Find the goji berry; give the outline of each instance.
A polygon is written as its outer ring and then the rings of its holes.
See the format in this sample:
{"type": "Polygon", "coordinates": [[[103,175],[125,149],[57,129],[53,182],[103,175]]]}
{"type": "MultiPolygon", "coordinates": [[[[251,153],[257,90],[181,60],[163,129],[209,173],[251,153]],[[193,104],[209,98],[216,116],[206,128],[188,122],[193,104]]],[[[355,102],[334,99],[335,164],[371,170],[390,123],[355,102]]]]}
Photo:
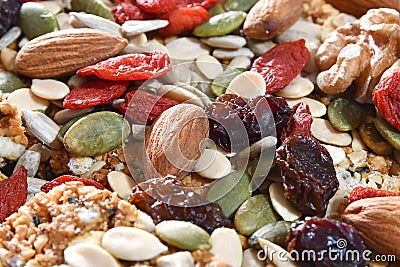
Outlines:
{"type": "Polygon", "coordinates": [[[400,132],[400,72],[394,72],[388,77],[382,81],[374,88],[373,93],[373,100],[375,105],[382,114],[386,121],[394,127],[400,132]]]}
{"type": "Polygon", "coordinates": [[[177,35],[183,32],[188,31],[194,29],[198,25],[206,21],[210,18],[210,14],[208,13],[206,9],[200,6],[194,6],[192,7],[181,7],[167,14],[161,16],[160,18],[168,19],[169,23],[168,26],[158,31],[160,35],[165,36],[172,36],[177,35]]]}
{"type": "Polygon", "coordinates": [[[177,8],[178,7],[186,7],[201,6],[206,9],[208,9],[210,8],[219,2],[219,0],[178,0],[177,8]]]}
{"type": "Polygon", "coordinates": [[[358,186],[358,187],[353,188],[351,192],[350,193],[349,198],[350,202],[355,202],[355,201],[367,198],[383,197],[394,196],[400,196],[400,193],[389,191],[387,190],[377,189],[369,187],[358,186]]]}
{"type": "Polygon", "coordinates": [[[173,106],[179,104],[179,102],[165,97],[161,97],[141,90],[136,90],[130,92],[125,95],[125,102],[120,105],[121,111],[130,119],[135,123],[140,124],[145,124],[149,125],[163,112],[173,106]]]}
{"type": "Polygon", "coordinates": [[[76,181],[82,182],[85,186],[93,186],[97,188],[98,189],[103,190],[104,186],[100,183],[94,180],[91,180],[71,175],[63,175],[51,181],[46,183],[41,186],[41,191],[46,193],[48,192],[57,186],[58,186],[67,182],[76,181]]]}
{"type": "Polygon", "coordinates": [[[113,7],[111,11],[114,17],[116,23],[121,24],[128,20],[141,20],[145,19],[146,15],[144,11],[143,11],[137,6],[130,2],[121,2],[121,3],[113,7]]]}
{"type": "Polygon", "coordinates": [[[93,65],[85,67],[77,71],[77,74],[81,76],[94,75],[106,80],[122,81],[131,80],[143,80],[157,77],[162,75],[169,71],[171,67],[169,57],[165,52],[153,51],[145,54],[138,53],[125,55],[112,58],[105,60],[93,65]]]}
{"type": "Polygon", "coordinates": [[[0,222],[4,221],[7,217],[18,210],[18,208],[22,206],[26,201],[28,194],[27,174],[28,172],[25,167],[21,166],[15,173],[8,178],[0,182],[0,222]]]}
{"type": "Polygon", "coordinates": [[[160,14],[169,12],[175,9],[177,4],[177,0],[136,0],[136,4],[143,10],[146,12],[156,14],[160,14]]]}
{"type": "Polygon", "coordinates": [[[287,123],[287,124],[283,130],[280,139],[282,143],[283,143],[286,138],[293,135],[298,135],[309,136],[310,134],[311,128],[311,124],[313,120],[308,105],[302,102],[301,102],[297,104],[292,108],[293,112],[291,117],[287,123]]]}
{"type": "Polygon", "coordinates": [[[70,109],[78,109],[102,105],[106,104],[121,96],[126,90],[129,85],[130,81],[115,81],[99,80],[95,80],[84,84],[74,89],[65,96],[63,103],[63,107],[70,109]]]}
{"type": "Polygon", "coordinates": [[[281,43],[277,45],[255,60],[252,66],[251,70],[260,73],[264,78],[267,85],[266,93],[270,93],[278,91],[285,87],[295,78],[310,59],[310,54],[305,45],[305,41],[302,39],[297,41],[281,43]]]}

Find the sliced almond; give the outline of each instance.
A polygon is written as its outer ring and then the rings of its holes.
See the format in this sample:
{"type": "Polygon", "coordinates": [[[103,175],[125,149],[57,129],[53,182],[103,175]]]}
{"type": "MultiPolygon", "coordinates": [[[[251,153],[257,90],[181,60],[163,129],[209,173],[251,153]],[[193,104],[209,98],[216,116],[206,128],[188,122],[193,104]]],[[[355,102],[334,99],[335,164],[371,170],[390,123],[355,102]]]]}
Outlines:
{"type": "Polygon", "coordinates": [[[210,48],[195,38],[185,37],[181,38],[178,38],[167,43],[166,46],[172,59],[181,60],[185,61],[186,60],[193,60],[201,55],[205,54],[209,54],[210,48]]]}
{"type": "Polygon", "coordinates": [[[286,101],[291,108],[297,104],[301,102],[302,102],[308,105],[311,113],[312,117],[321,117],[325,115],[327,110],[326,106],[321,102],[317,100],[311,98],[305,97],[300,97],[302,98],[290,99],[286,99],[286,101]]]}
{"type": "Polygon", "coordinates": [[[298,98],[306,96],[310,94],[314,89],[314,84],[308,79],[304,78],[300,76],[298,76],[292,80],[286,87],[281,90],[277,91],[275,94],[282,97],[289,98],[298,98]]]}
{"type": "Polygon", "coordinates": [[[262,75],[256,72],[251,71],[247,71],[240,74],[233,79],[229,85],[225,93],[228,94],[234,94],[248,99],[252,99],[258,96],[264,95],[266,91],[266,84],[264,79],[262,75]]]}
{"type": "Polygon", "coordinates": [[[196,60],[196,64],[199,70],[209,79],[214,79],[220,74],[223,72],[223,68],[220,62],[214,57],[210,55],[206,54],[202,55],[200,55],[196,60]]]}
{"type": "Polygon", "coordinates": [[[351,144],[352,140],[351,136],[347,133],[336,130],[328,120],[318,118],[314,118],[312,123],[311,126],[311,132],[314,137],[320,141],[329,144],[340,146],[347,146],[351,144]]]}
{"type": "MultiPolygon", "coordinates": [[[[163,52],[169,55],[169,50],[161,43],[155,39],[149,41],[144,43],[143,45],[139,45],[130,43],[122,50],[121,54],[141,53],[147,53],[153,51],[158,51],[163,52]]],[[[138,42],[141,42],[144,41],[139,39],[138,42]]]]}
{"type": "Polygon", "coordinates": [[[251,59],[245,56],[238,56],[236,57],[235,57],[230,61],[229,66],[233,68],[238,68],[249,69],[251,65],[251,59]]]}
{"type": "Polygon", "coordinates": [[[100,246],[88,243],[81,243],[69,247],[64,250],[64,258],[68,266],[75,267],[79,267],[83,266],[88,267],[120,267],[120,265],[112,255],[102,248],[100,246]]]}
{"type": "Polygon", "coordinates": [[[341,163],[346,159],[346,155],[343,149],[340,147],[330,145],[322,144],[328,151],[333,161],[333,165],[337,165],[341,163]]]}
{"type": "Polygon", "coordinates": [[[19,111],[25,109],[29,110],[46,110],[49,105],[50,105],[50,101],[47,100],[39,97],[33,94],[31,90],[28,88],[22,88],[17,90],[16,90],[9,95],[7,99],[9,103],[13,104],[17,106],[19,111]]]}
{"type": "Polygon", "coordinates": [[[109,173],[108,172],[107,178],[108,182],[115,193],[116,191],[118,195],[118,196],[123,199],[127,199],[131,193],[132,192],[132,188],[136,185],[135,181],[131,177],[124,173],[119,171],[113,171],[109,173]]]}
{"type": "Polygon", "coordinates": [[[116,36],[121,36],[120,29],[121,31],[121,26],[118,24],[110,20],[96,15],[83,13],[74,12],[70,12],[69,15],[74,17],[78,20],[86,27],[107,32],[116,36]]]}
{"type": "Polygon", "coordinates": [[[254,56],[254,54],[249,48],[245,47],[241,47],[241,48],[234,50],[220,49],[216,49],[214,50],[212,55],[217,58],[221,60],[230,60],[238,56],[245,56],[249,58],[253,58],[254,56]]]}
{"type": "Polygon", "coordinates": [[[275,182],[270,185],[269,190],[271,201],[272,204],[276,212],[286,221],[294,221],[298,219],[302,216],[302,213],[293,207],[293,205],[286,199],[284,195],[284,191],[282,183],[275,182]]]}
{"type": "Polygon", "coordinates": [[[184,102],[197,105],[197,106],[204,107],[204,105],[200,98],[194,94],[190,92],[179,86],[171,85],[163,85],[158,89],[157,94],[166,97],[176,100],[180,102],[184,102]]]}
{"type": "Polygon", "coordinates": [[[169,23],[169,21],[167,20],[162,20],[156,19],[158,20],[129,20],[124,22],[121,27],[121,30],[125,36],[129,37],[137,35],[143,33],[159,29],[166,27],[169,23]]]}
{"type": "Polygon", "coordinates": [[[32,82],[31,89],[34,94],[44,99],[51,100],[56,100],[63,99],[70,91],[69,87],[64,83],[56,80],[54,79],[33,79],[32,82]]]}
{"type": "Polygon", "coordinates": [[[351,132],[352,136],[352,141],[351,146],[353,151],[364,151],[368,150],[367,146],[365,144],[362,140],[359,134],[357,129],[351,132]]]}
{"type": "Polygon", "coordinates": [[[218,228],[213,231],[210,238],[210,242],[212,246],[210,252],[226,260],[234,267],[240,267],[242,263],[243,256],[243,252],[241,243],[239,235],[237,234],[235,230],[228,228],[218,228]]]}
{"type": "Polygon", "coordinates": [[[226,157],[220,152],[216,150],[210,149],[205,149],[202,155],[196,163],[192,171],[196,172],[206,178],[213,179],[217,179],[221,178],[225,176],[230,172],[232,167],[230,162],[227,157],[226,157]]]}

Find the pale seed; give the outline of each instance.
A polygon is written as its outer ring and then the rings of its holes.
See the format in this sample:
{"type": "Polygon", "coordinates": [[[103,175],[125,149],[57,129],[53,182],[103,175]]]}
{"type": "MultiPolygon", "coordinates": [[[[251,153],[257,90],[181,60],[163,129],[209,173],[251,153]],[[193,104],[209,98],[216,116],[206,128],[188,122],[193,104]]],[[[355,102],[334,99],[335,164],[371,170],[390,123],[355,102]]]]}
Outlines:
{"type": "Polygon", "coordinates": [[[117,36],[121,36],[120,29],[121,31],[121,26],[118,24],[110,20],[96,15],[83,13],[74,12],[70,12],[69,15],[75,18],[86,27],[103,31],[110,33],[117,36]]]}
{"type": "Polygon", "coordinates": [[[286,221],[294,221],[298,219],[302,216],[302,213],[293,207],[293,205],[286,199],[284,195],[284,191],[282,183],[275,182],[270,185],[269,190],[271,201],[272,204],[276,212],[286,221]]]}
{"type": "Polygon", "coordinates": [[[86,232],[85,234],[77,236],[74,238],[69,242],[69,246],[73,246],[74,245],[83,243],[87,244],[91,244],[101,246],[101,241],[103,236],[105,232],[103,231],[89,231],[91,232],[86,232]]]}
{"type": "Polygon", "coordinates": [[[100,246],[88,243],[81,243],[69,247],[64,250],[64,258],[67,264],[72,267],[83,267],[81,266],[90,267],[119,267],[120,265],[113,256],[108,253],[107,251],[100,247],[100,246]]]}
{"type": "Polygon", "coordinates": [[[41,1],[37,3],[41,4],[41,5],[45,8],[51,11],[51,13],[55,15],[61,12],[64,7],[62,3],[58,1],[41,1]]]}
{"type": "Polygon", "coordinates": [[[264,262],[259,259],[258,252],[257,250],[250,248],[248,249],[246,249],[243,253],[243,259],[241,267],[265,267],[265,262],[264,262]]]}
{"type": "Polygon", "coordinates": [[[157,263],[157,267],[194,267],[194,260],[190,252],[186,251],[181,251],[172,254],[159,257],[156,262],[157,263]]]}
{"type": "Polygon", "coordinates": [[[276,267],[297,267],[297,264],[291,260],[290,255],[286,250],[279,246],[267,240],[263,239],[259,239],[259,243],[261,247],[264,251],[270,260],[274,263],[276,267]],[[275,256],[277,255],[281,255],[279,257],[275,256]],[[271,253],[274,252],[274,254],[271,253]]]}
{"type": "Polygon", "coordinates": [[[220,62],[214,57],[210,55],[204,54],[205,55],[200,55],[196,60],[196,64],[201,73],[205,75],[208,79],[214,79],[220,74],[223,72],[223,68],[220,62]]]}
{"type": "Polygon", "coordinates": [[[7,98],[8,102],[17,106],[19,111],[25,109],[30,110],[46,110],[49,105],[50,105],[50,101],[47,100],[39,97],[33,94],[31,90],[28,88],[22,88],[12,92],[7,98]]]}
{"type": "Polygon", "coordinates": [[[201,41],[208,45],[212,47],[218,48],[231,49],[237,49],[244,46],[246,43],[246,39],[240,36],[234,35],[224,35],[226,36],[213,37],[205,38],[201,39],[201,41]]]}
{"type": "Polygon", "coordinates": [[[276,95],[287,98],[298,98],[306,96],[310,94],[314,89],[314,84],[309,80],[300,76],[298,76],[292,80],[286,87],[276,92],[276,95]]]}
{"type": "Polygon", "coordinates": [[[14,172],[15,172],[22,166],[24,166],[28,171],[28,176],[33,178],[36,174],[38,170],[40,163],[41,154],[39,152],[27,150],[21,155],[16,164],[14,168],[14,172]]]}
{"type": "Polygon", "coordinates": [[[335,146],[324,144],[322,144],[328,151],[333,161],[333,165],[337,165],[341,163],[346,159],[346,155],[343,149],[343,148],[335,146]]]}
{"type": "Polygon", "coordinates": [[[168,20],[128,20],[123,23],[121,27],[121,30],[125,36],[129,37],[155,30],[160,29],[165,27],[169,24],[168,20]]]}
{"type": "Polygon", "coordinates": [[[53,79],[33,79],[32,82],[31,89],[34,94],[44,99],[51,100],[56,100],[63,99],[70,91],[69,87],[64,83],[53,79]]]}
{"type": "Polygon", "coordinates": [[[179,86],[171,85],[163,85],[158,89],[157,94],[166,97],[176,100],[180,102],[184,102],[197,105],[197,106],[204,107],[204,105],[200,98],[198,97],[194,94],[190,92],[179,86]]]}
{"type": "Polygon", "coordinates": [[[251,59],[245,56],[236,56],[238,57],[234,57],[230,62],[228,66],[232,67],[233,68],[238,68],[249,69],[251,65],[251,59]]]}
{"type": "Polygon", "coordinates": [[[194,38],[186,37],[182,37],[184,38],[179,38],[172,41],[166,44],[166,48],[167,48],[172,59],[187,61],[193,60],[201,55],[205,54],[209,54],[210,48],[198,40],[194,38]]]}
{"type": "Polygon", "coordinates": [[[14,26],[5,33],[0,39],[0,49],[1,51],[4,47],[5,48],[17,40],[21,34],[22,33],[20,27],[16,26],[14,26]]]}
{"type": "Polygon", "coordinates": [[[86,114],[90,113],[95,108],[91,107],[90,108],[78,109],[74,110],[68,109],[63,109],[57,112],[54,116],[54,121],[59,124],[64,124],[73,119],[86,114]]]}
{"type": "Polygon", "coordinates": [[[118,196],[123,199],[127,199],[131,193],[132,192],[132,188],[136,185],[135,181],[131,177],[124,173],[119,171],[113,171],[109,173],[108,172],[107,179],[110,186],[113,190],[115,192],[117,192],[118,196]]]}
{"type": "Polygon", "coordinates": [[[321,117],[325,115],[327,110],[325,105],[321,102],[317,100],[311,98],[305,97],[301,97],[303,98],[293,99],[286,99],[286,100],[288,104],[291,108],[295,105],[301,102],[307,104],[310,110],[312,117],[321,117]]]}
{"type": "Polygon", "coordinates": [[[230,60],[236,57],[240,56],[244,56],[249,58],[253,58],[254,56],[254,54],[249,48],[243,47],[240,48],[235,50],[220,49],[216,49],[214,50],[212,55],[217,58],[221,60],[230,60]]]}
{"type": "Polygon", "coordinates": [[[314,137],[320,141],[329,144],[340,146],[346,146],[350,145],[352,140],[351,136],[347,133],[336,130],[328,120],[318,118],[314,118],[312,123],[311,126],[311,132],[314,137]]]}
{"type": "Polygon", "coordinates": [[[230,161],[220,152],[216,150],[210,149],[204,149],[203,153],[196,163],[193,169],[193,172],[196,172],[202,176],[206,178],[213,179],[218,179],[223,177],[230,172],[232,167],[230,161]]]}
{"type": "Polygon", "coordinates": [[[210,252],[226,260],[234,267],[240,267],[242,263],[243,256],[243,252],[241,243],[239,235],[237,234],[235,230],[228,228],[218,228],[213,231],[210,237],[211,247],[212,245],[210,252]]]}
{"type": "Polygon", "coordinates": [[[248,99],[252,99],[258,96],[264,95],[266,91],[266,84],[264,79],[262,75],[256,72],[251,71],[247,71],[240,74],[233,79],[229,85],[225,93],[228,94],[234,94],[248,99]]]}

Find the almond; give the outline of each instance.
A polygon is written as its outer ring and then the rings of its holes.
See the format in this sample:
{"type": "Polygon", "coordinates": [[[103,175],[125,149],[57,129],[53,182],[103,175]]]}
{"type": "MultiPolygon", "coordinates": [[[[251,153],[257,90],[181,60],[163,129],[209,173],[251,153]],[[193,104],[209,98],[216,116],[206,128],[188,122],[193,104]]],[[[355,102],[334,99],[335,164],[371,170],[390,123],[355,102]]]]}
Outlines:
{"type": "Polygon", "coordinates": [[[373,249],[380,253],[388,255],[395,255],[397,259],[400,259],[400,197],[377,197],[359,200],[352,203],[346,208],[342,216],[343,221],[353,226],[362,237],[365,242],[373,249]]]}
{"type": "Polygon", "coordinates": [[[90,29],[68,29],[54,32],[40,36],[28,42],[18,53],[15,62],[16,70],[20,73],[33,78],[53,78],[71,74],[81,68],[98,62],[118,54],[127,44],[127,40],[123,38],[101,31],[90,29]]]}
{"type": "Polygon", "coordinates": [[[342,12],[360,17],[366,13],[369,9],[385,7],[390,8],[396,9],[396,10],[400,11],[400,6],[398,0],[345,0],[347,1],[339,0],[327,0],[325,1],[338,9],[342,12]]]}
{"type": "Polygon", "coordinates": [[[263,40],[274,38],[289,28],[298,20],[302,13],[302,0],[260,0],[251,8],[244,22],[243,31],[245,35],[251,38],[263,40]]]}
{"type": "Polygon", "coordinates": [[[209,131],[209,125],[207,116],[203,109],[197,106],[190,104],[179,104],[163,112],[153,124],[146,134],[145,143],[145,152],[143,158],[143,171],[144,175],[147,179],[169,175],[174,175],[179,178],[186,176],[193,168],[196,162],[200,157],[205,148],[206,142],[202,141],[208,137],[209,131]]]}

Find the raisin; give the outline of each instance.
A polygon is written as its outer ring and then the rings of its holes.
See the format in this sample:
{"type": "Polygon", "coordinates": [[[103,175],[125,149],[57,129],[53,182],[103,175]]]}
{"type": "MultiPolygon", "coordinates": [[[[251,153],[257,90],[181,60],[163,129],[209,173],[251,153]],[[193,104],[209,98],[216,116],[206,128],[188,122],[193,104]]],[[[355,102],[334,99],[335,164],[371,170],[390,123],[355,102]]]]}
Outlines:
{"type": "Polygon", "coordinates": [[[132,204],[136,205],[139,209],[147,213],[158,223],[165,220],[182,220],[191,222],[201,227],[210,233],[214,230],[221,227],[233,227],[232,222],[223,214],[219,205],[215,203],[211,203],[205,198],[188,188],[184,187],[182,183],[174,178],[169,177],[163,178],[156,178],[145,181],[135,186],[128,201],[132,204]]]}
{"type": "Polygon", "coordinates": [[[4,0],[0,1],[0,37],[7,32],[7,30],[11,27],[15,25],[17,25],[19,17],[19,10],[22,4],[23,3],[19,0],[4,0]]]}
{"type": "Polygon", "coordinates": [[[271,95],[260,96],[250,101],[233,94],[224,94],[217,98],[216,102],[208,104],[206,108],[206,112],[210,119],[210,138],[226,151],[239,151],[266,136],[271,135],[275,135],[275,129],[278,136],[283,128],[289,119],[291,114],[291,110],[284,99],[279,97],[275,97],[271,95]],[[242,134],[245,129],[247,135],[242,134]]]}
{"type": "Polygon", "coordinates": [[[307,218],[303,221],[298,222],[291,227],[287,240],[287,248],[290,253],[298,262],[300,266],[328,266],[333,267],[337,266],[344,267],[349,267],[366,266],[363,258],[363,254],[366,248],[356,231],[352,226],[334,220],[324,219],[316,217],[307,218]]]}
{"type": "Polygon", "coordinates": [[[287,137],[294,135],[304,135],[302,136],[310,135],[311,131],[312,117],[311,113],[307,104],[300,102],[293,107],[293,113],[291,117],[287,123],[280,137],[282,144],[286,138],[287,137]]]}
{"type": "Polygon", "coordinates": [[[276,162],[282,169],[282,175],[285,191],[285,196],[295,207],[306,215],[316,215],[321,217],[325,215],[328,203],[338,189],[339,184],[334,167],[332,159],[327,149],[320,144],[316,139],[311,136],[294,135],[286,138],[282,145],[277,149],[277,155],[276,162]]]}

